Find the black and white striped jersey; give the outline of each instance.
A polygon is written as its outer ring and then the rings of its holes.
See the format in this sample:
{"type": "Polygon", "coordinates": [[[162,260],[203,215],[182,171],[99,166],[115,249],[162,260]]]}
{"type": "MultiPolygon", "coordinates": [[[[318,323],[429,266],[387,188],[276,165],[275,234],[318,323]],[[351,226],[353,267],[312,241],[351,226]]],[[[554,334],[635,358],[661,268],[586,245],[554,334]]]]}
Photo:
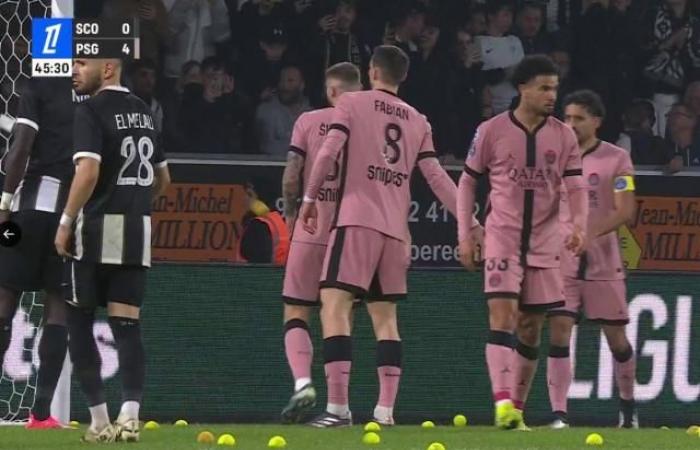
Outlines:
{"type": "Polygon", "coordinates": [[[35,210],[47,212],[60,213],[64,208],[74,171],[72,160],[73,153],[72,142],[74,102],[79,100],[72,92],[71,80],[67,78],[40,78],[29,80],[20,97],[16,123],[28,126],[37,131],[30,155],[25,175],[15,191],[11,207],[12,212],[28,210],[35,210]]]}
{"type": "Polygon", "coordinates": [[[76,221],[75,254],[78,260],[107,264],[151,266],[151,201],[156,168],[167,165],[162,148],[157,145],[157,135],[149,107],[125,88],[115,86],[106,88],[84,102],[76,106],[74,126],[74,162],[84,158],[91,158],[100,162],[100,174],[94,191],[76,221]]]}

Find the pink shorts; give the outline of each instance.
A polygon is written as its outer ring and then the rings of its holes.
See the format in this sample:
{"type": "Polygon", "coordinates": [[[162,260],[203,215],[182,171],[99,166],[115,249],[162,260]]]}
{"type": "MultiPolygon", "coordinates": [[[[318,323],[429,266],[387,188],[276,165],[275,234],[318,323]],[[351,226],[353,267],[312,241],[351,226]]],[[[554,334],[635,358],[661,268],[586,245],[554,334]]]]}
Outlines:
{"type": "Polygon", "coordinates": [[[321,288],[336,288],[350,292],[367,301],[394,301],[407,297],[407,272],[410,262],[410,246],[405,242],[388,236],[369,228],[354,226],[335,228],[331,233],[323,267],[321,288]]]}
{"type": "Polygon", "coordinates": [[[282,296],[284,303],[292,305],[311,306],[317,304],[319,299],[319,285],[327,246],[319,244],[292,241],[286,265],[282,296]]]}
{"type": "Polygon", "coordinates": [[[500,298],[509,298],[519,300],[519,309],[527,311],[544,311],[564,305],[564,293],[559,268],[547,268],[523,267],[517,258],[489,258],[484,263],[484,290],[487,299],[500,298]]]}
{"type": "Polygon", "coordinates": [[[564,307],[549,311],[549,316],[563,315],[573,317],[579,321],[582,311],[588,320],[610,325],[625,325],[629,322],[628,307],[626,299],[626,285],[625,280],[582,280],[568,277],[564,277],[564,283],[566,299],[566,303],[564,307]]]}

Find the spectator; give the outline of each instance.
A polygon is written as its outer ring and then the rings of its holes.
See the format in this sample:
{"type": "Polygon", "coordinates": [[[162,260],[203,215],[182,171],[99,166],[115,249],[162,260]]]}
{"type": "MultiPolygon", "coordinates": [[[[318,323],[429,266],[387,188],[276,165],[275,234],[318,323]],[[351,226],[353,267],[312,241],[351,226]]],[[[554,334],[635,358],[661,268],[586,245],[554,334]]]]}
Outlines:
{"type": "Polygon", "coordinates": [[[668,114],[668,130],[670,139],[673,146],[673,158],[669,165],[670,172],[674,173],[680,170],[684,167],[693,166],[700,166],[700,152],[698,148],[693,146],[693,142],[695,131],[698,121],[697,117],[687,105],[678,103],[672,106],[668,114]]]}
{"type": "Polygon", "coordinates": [[[561,48],[553,49],[549,54],[550,58],[554,61],[558,68],[560,74],[559,78],[560,80],[559,91],[555,108],[555,116],[563,120],[563,100],[568,94],[576,90],[575,86],[572,80],[571,73],[571,57],[568,51],[561,48]]]}
{"type": "Polygon", "coordinates": [[[205,60],[201,66],[201,80],[194,76],[189,77],[184,87],[183,98],[178,119],[178,124],[184,135],[185,146],[184,151],[202,153],[239,153],[250,149],[252,143],[249,135],[252,123],[252,108],[248,99],[235,89],[235,80],[231,73],[226,72],[221,61],[214,56],[205,60]]]}
{"type": "Polygon", "coordinates": [[[423,30],[425,26],[425,18],[426,10],[423,4],[415,1],[411,6],[399,8],[390,24],[387,35],[385,38],[385,43],[396,45],[405,51],[410,60],[409,70],[406,79],[400,88],[399,95],[404,98],[406,92],[413,92],[424,87],[417,84],[414,75],[420,64],[420,54],[419,41],[423,30]]]}
{"type": "Polygon", "coordinates": [[[644,29],[646,44],[647,56],[644,75],[651,88],[657,117],[655,134],[663,136],[666,130],[666,119],[671,106],[679,101],[679,96],[686,81],[686,76],[689,68],[687,62],[695,54],[689,46],[691,31],[697,22],[697,18],[692,14],[688,0],[665,0],[651,11],[644,29]]]}
{"type": "Polygon", "coordinates": [[[447,163],[452,163],[463,160],[478,124],[486,118],[492,115],[490,108],[485,111],[482,100],[483,73],[481,69],[481,52],[472,35],[463,28],[455,32],[455,40],[451,54],[451,62],[450,79],[448,83],[448,90],[451,95],[445,106],[447,110],[444,126],[448,132],[448,141],[443,148],[436,148],[440,153],[447,156],[442,160],[447,163]]]}
{"type": "Polygon", "coordinates": [[[524,57],[523,47],[519,38],[508,34],[513,24],[513,6],[507,1],[495,0],[487,6],[487,18],[488,26],[487,35],[478,37],[477,41],[480,46],[483,63],[482,69],[486,71],[487,83],[485,98],[490,97],[492,110],[494,115],[506,111],[517,94],[515,87],[509,82],[509,76],[512,70],[524,57]]]}
{"type": "Polygon", "coordinates": [[[151,60],[160,64],[160,48],[168,43],[169,36],[167,12],[162,0],[105,0],[102,11],[102,18],[115,21],[122,19],[139,19],[140,53],[141,58],[151,60]]]}
{"type": "Polygon", "coordinates": [[[700,81],[694,81],[687,86],[684,94],[683,103],[689,107],[693,112],[696,116],[700,117],[700,81]]]}
{"type": "Polygon", "coordinates": [[[419,41],[419,63],[413,74],[414,80],[412,91],[403,91],[404,98],[419,111],[426,116],[433,127],[433,136],[436,149],[443,149],[448,145],[445,128],[446,124],[445,120],[446,106],[450,100],[451,95],[449,83],[450,76],[449,71],[451,64],[448,45],[449,35],[441,30],[438,18],[432,15],[427,15],[425,25],[419,41]]]}
{"type": "Polygon", "coordinates": [[[313,37],[315,44],[310,55],[310,66],[314,67],[309,84],[314,88],[306,90],[311,93],[312,100],[316,105],[325,102],[323,83],[325,71],[328,67],[340,62],[351,62],[360,68],[361,74],[366,74],[368,67],[371,50],[369,46],[352,30],[357,17],[356,0],[339,0],[334,9],[327,14],[322,16],[318,23],[320,33],[313,37]]]}
{"type": "Polygon", "coordinates": [[[150,107],[156,130],[160,136],[163,129],[163,109],[159,101],[155,98],[157,75],[155,62],[147,59],[135,60],[131,67],[130,76],[132,87],[132,92],[150,107]]]}
{"type": "Polygon", "coordinates": [[[305,84],[302,70],[297,66],[290,65],[282,69],[276,93],[272,95],[270,99],[260,105],[257,110],[255,117],[255,127],[261,153],[284,159],[287,153],[294,123],[301,114],[311,109],[309,102],[304,93],[305,84]]]}
{"type": "Polygon", "coordinates": [[[486,9],[481,5],[477,4],[471,8],[465,27],[465,31],[472,36],[478,36],[486,34],[487,30],[487,26],[486,9]]]}
{"type": "MultiPolygon", "coordinates": [[[[238,14],[233,17],[232,29],[237,30],[236,41],[240,50],[242,59],[249,59],[253,57],[258,53],[260,31],[273,28],[282,28],[287,32],[292,25],[294,13],[290,4],[279,0],[250,0],[243,4],[238,14]]],[[[232,4],[229,8],[233,11],[237,9],[232,4]]],[[[228,0],[232,3],[237,2],[228,0]]]]}
{"type": "Polygon", "coordinates": [[[538,4],[530,2],[526,2],[520,8],[517,14],[516,21],[516,35],[520,38],[525,54],[548,54],[552,49],[551,40],[549,36],[543,29],[544,20],[542,7],[538,4]]]}
{"type": "Polygon", "coordinates": [[[658,167],[666,166],[671,158],[672,150],[667,142],[661,137],[654,135],[654,127],[656,118],[653,105],[648,99],[635,99],[626,108],[623,115],[623,131],[620,135],[617,145],[629,151],[633,162],[640,165],[652,165],[658,167]]]}
{"type": "Polygon", "coordinates": [[[630,0],[617,0],[612,2],[596,2],[591,4],[577,22],[572,38],[572,58],[576,75],[576,82],[579,87],[593,90],[599,94],[605,102],[608,114],[599,134],[603,140],[616,140],[622,128],[621,117],[625,107],[629,104],[634,96],[639,72],[636,59],[639,47],[637,26],[629,9],[630,0]]]}
{"type": "Polygon", "coordinates": [[[165,69],[164,74],[168,81],[169,92],[171,92],[176,80],[180,75],[182,66],[188,61],[202,61],[206,58],[215,55],[215,45],[229,39],[231,35],[231,30],[225,14],[226,6],[223,0],[198,1],[194,0],[164,0],[168,9],[168,27],[172,40],[167,47],[164,65],[165,69]]]}
{"type": "Polygon", "coordinates": [[[281,24],[271,24],[259,32],[259,47],[256,53],[249,59],[241,60],[242,69],[241,80],[244,91],[252,98],[258,101],[264,101],[270,98],[278,82],[282,68],[294,58],[290,57],[287,31],[281,24]]]}
{"type": "Polygon", "coordinates": [[[188,84],[197,83],[201,85],[202,81],[201,72],[201,64],[197,61],[188,61],[182,66],[180,76],[174,83],[174,89],[171,88],[169,93],[161,97],[164,115],[163,128],[163,140],[167,152],[181,152],[186,151],[185,144],[186,140],[183,128],[179,126],[180,113],[180,109],[185,88],[188,84]]]}

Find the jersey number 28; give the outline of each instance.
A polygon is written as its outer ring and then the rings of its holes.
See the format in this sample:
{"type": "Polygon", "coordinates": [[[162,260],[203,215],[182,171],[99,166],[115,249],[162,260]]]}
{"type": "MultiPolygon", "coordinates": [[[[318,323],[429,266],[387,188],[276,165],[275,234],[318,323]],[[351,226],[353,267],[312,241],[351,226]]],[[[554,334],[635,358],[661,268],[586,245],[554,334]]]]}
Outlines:
{"type": "Polygon", "coordinates": [[[120,150],[121,156],[126,159],[119,173],[117,181],[117,185],[137,185],[147,187],[152,185],[154,180],[154,170],[150,160],[153,156],[154,152],[154,146],[152,140],[146,136],[141,137],[136,144],[133,136],[129,136],[123,139],[120,150]],[[125,176],[125,173],[135,160],[138,154],[139,160],[136,172],[136,176],[125,176]]]}

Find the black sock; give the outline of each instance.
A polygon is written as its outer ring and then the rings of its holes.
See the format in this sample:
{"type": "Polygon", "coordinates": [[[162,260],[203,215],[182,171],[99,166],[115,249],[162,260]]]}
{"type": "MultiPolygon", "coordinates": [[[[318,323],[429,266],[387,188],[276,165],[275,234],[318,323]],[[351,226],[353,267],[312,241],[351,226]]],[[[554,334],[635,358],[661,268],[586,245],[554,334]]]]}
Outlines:
{"type": "Polygon", "coordinates": [[[131,401],[141,402],[145,380],[145,353],[141,336],[140,323],[138,319],[134,319],[118,317],[109,317],[109,323],[114,336],[117,348],[122,382],[122,402],[131,401]]]}
{"type": "Polygon", "coordinates": [[[5,353],[9,347],[12,333],[12,318],[8,319],[4,318],[0,318],[0,364],[4,359],[5,353]]]}
{"type": "Polygon", "coordinates": [[[401,341],[387,340],[381,340],[377,342],[377,367],[390,366],[401,368],[402,366],[402,345],[401,341]]]}
{"type": "Polygon", "coordinates": [[[35,401],[32,412],[37,420],[46,420],[50,415],[50,406],[58,380],[60,376],[66,355],[67,345],[67,336],[68,332],[66,327],[62,325],[49,324],[43,327],[43,332],[39,347],[39,352],[40,364],[38,373],[37,388],[35,401]]]}
{"type": "Polygon", "coordinates": [[[93,335],[94,315],[94,310],[74,307],[68,307],[69,337],[69,346],[71,358],[74,366],[74,371],[81,384],[82,389],[86,396],[90,407],[105,403],[105,399],[101,374],[101,358],[93,335]]]}

